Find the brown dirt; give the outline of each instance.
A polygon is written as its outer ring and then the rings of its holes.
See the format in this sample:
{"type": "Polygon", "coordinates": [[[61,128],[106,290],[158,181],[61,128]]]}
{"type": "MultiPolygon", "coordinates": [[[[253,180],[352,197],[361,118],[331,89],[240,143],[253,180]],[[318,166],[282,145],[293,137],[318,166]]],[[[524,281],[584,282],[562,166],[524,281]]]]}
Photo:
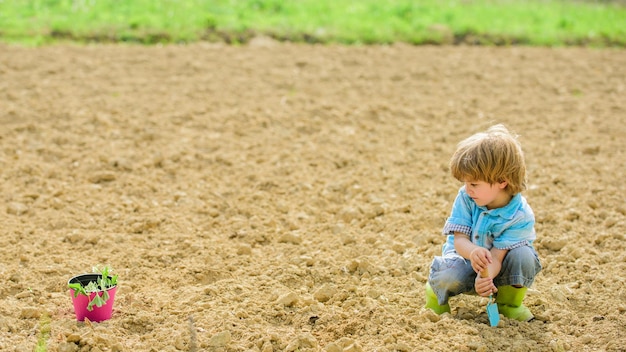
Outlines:
{"type": "Polygon", "coordinates": [[[28,48],[0,47],[0,159],[1,171],[0,350],[30,351],[42,340],[50,351],[428,351],[625,351],[626,334],[626,189],[626,50],[388,46],[375,47],[303,46],[256,40],[247,46],[197,45],[153,47],[110,45],[28,48]],[[539,318],[528,324],[505,319],[499,328],[488,327],[484,299],[465,295],[451,299],[453,313],[439,318],[423,310],[423,289],[432,257],[438,253],[445,238],[439,234],[459,185],[448,173],[447,162],[458,141],[499,121],[520,135],[528,160],[530,188],[525,194],[537,214],[537,247],[544,267],[525,302],[539,318]],[[100,263],[112,264],[121,277],[113,319],[99,324],[76,323],[66,285],[67,279],[100,263]],[[49,316],[50,337],[42,335],[49,316]]]}

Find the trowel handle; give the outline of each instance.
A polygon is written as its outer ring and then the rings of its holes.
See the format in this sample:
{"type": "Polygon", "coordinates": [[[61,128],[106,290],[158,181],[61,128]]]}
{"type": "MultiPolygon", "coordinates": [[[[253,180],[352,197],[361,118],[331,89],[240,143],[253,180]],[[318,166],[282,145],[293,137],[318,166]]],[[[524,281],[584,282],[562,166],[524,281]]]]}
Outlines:
{"type": "Polygon", "coordinates": [[[484,268],[480,273],[481,278],[485,278],[489,276],[488,268],[484,268]]]}

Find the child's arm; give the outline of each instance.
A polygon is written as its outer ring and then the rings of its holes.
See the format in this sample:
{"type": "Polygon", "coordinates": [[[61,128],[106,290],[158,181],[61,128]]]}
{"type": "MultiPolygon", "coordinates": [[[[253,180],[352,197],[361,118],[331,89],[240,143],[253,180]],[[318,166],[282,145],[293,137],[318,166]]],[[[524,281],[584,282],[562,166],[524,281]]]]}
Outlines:
{"type": "Polygon", "coordinates": [[[464,233],[455,232],[454,236],[454,244],[456,252],[466,259],[470,260],[473,268],[476,273],[479,273],[487,267],[490,274],[489,277],[494,278],[498,274],[501,268],[501,264],[508,250],[499,249],[494,247],[490,250],[476,245],[472,243],[468,235],[464,233]]]}
{"type": "Polygon", "coordinates": [[[457,253],[470,261],[474,270],[478,274],[486,268],[488,270],[489,276],[482,278],[478,275],[475,284],[475,289],[478,294],[482,296],[487,296],[498,291],[493,283],[493,279],[498,275],[501,269],[502,262],[508,251],[500,249],[494,247],[490,250],[476,245],[472,243],[468,235],[460,232],[455,232],[454,242],[457,253]]]}
{"type": "Polygon", "coordinates": [[[488,296],[498,291],[493,282],[493,278],[495,278],[499,273],[501,269],[502,263],[506,254],[509,250],[504,250],[493,247],[490,252],[492,259],[492,261],[479,273],[483,273],[478,275],[475,281],[475,290],[478,295],[483,296],[488,296]],[[486,270],[487,275],[484,278],[483,276],[486,270]]]}
{"type": "Polygon", "coordinates": [[[456,252],[464,258],[470,260],[473,268],[476,273],[478,273],[488,266],[492,261],[492,256],[490,251],[485,248],[473,244],[467,234],[459,232],[454,232],[454,244],[456,252]]]}

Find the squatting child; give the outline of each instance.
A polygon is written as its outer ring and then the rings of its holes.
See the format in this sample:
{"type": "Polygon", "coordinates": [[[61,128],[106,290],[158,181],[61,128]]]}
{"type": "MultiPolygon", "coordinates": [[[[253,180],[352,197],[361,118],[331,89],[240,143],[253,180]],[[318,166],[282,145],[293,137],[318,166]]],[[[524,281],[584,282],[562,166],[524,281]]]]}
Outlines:
{"type": "Polygon", "coordinates": [[[443,228],[443,234],[448,237],[443,247],[442,256],[436,256],[432,262],[426,290],[426,306],[438,314],[450,311],[449,298],[462,293],[475,293],[481,296],[488,296],[493,293],[500,313],[509,318],[521,321],[531,321],[534,317],[530,310],[522,304],[528,287],[532,284],[536,275],[542,268],[533,244],[536,237],[534,227],[535,221],[533,211],[521,193],[526,187],[526,170],[524,156],[519,141],[502,125],[495,125],[460,142],[450,161],[451,175],[463,183],[458,192],[450,214],[443,228]],[[486,270],[488,276],[483,278],[480,274],[486,270]]]}

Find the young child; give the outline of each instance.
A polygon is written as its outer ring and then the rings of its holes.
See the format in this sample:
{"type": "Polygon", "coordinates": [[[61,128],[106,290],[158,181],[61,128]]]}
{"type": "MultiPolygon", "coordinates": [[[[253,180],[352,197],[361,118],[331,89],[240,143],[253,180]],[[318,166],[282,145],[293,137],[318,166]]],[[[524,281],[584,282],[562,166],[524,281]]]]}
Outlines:
{"type": "Polygon", "coordinates": [[[526,189],[526,167],[520,143],[503,125],[494,125],[485,132],[475,134],[460,143],[450,162],[451,175],[463,183],[455,199],[450,216],[444,225],[443,234],[448,236],[443,248],[442,255],[435,257],[431,265],[429,278],[426,287],[426,306],[438,314],[450,312],[449,297],[464,293],[476,293],[481,296],[488,296],[493,293],[500,313],[509,318],[521,321],[531,321],[535,316],[521,303],[541,266],[532,242],[536,239],[534,227],[535,218],[531,208],[520,192],[526,189]],[[481,273],[488,275],[482,278],[481,273]]]}

